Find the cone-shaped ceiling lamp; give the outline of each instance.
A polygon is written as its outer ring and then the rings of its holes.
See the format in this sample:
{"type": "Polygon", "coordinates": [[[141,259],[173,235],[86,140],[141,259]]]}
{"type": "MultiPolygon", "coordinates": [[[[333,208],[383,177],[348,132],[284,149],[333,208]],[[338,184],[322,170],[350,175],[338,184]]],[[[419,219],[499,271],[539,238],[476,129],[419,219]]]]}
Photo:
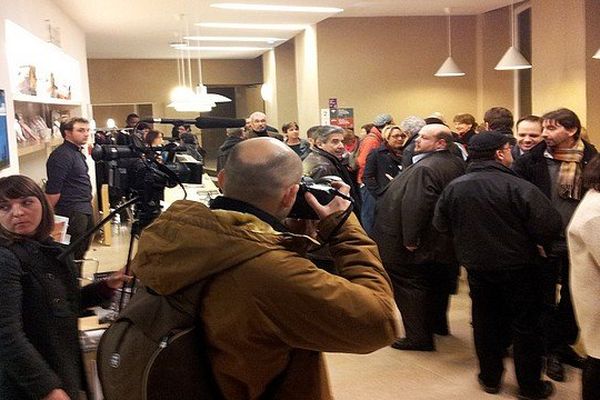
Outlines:
{"type": "Polygon", "coordinates": [[[598,49],[598,51],[591,57],[595,59],[600,59],[600,49],[598,49]]]}
{"type": "Polygon", "coordinates": [[[451,21],[450,8],[446,8],[445,11],[448,16],[448,22],[447,26],[448,30],[448,52],[449,56],[438,70],[434,75],[438,77],[453,77],[464,76],[465,74],[458,66],[452,57],[451,44],[451,21]]]}
{"type": "Polygon", "coordinates": [[[497,70],[513,70],[528,69],[532,68],[531,64],[528,62],[515,46],[515,26],[514,22],[515,18],[514,13],[514,1],[511,1],[510,13],[511,27],[511,45],[498,63],[495,68],[497,70]]]}

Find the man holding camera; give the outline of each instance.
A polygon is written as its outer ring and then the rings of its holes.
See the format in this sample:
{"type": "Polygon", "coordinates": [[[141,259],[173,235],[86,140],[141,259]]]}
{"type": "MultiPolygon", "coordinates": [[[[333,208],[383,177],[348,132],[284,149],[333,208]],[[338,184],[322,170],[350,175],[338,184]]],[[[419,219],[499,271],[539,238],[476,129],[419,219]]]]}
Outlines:
{"type": "MultiPolygon", "coordinates": [[[[271,138],[256,138],[239,143],[232,149],[224,169],[219,174],[219,182],[224,195],[214,200],[210,210],[198,202],[177,201],[142,234],[133,268],[142,283],[160,294],[167,295],[206,279],[211,280],[204,294],[199,313],[214,377],[224,399],[268,398],[293,399],[332,399],[321,351],[367,353],[392,343],[399,331],[399,315],[395,305],[389,280],[381,264],[376,245],[364,233],[353,214],[344,220],[349,202],[339,197],[322,206],[310,193],[304,197],[320,218],[317,232],[320,239],[329,243],[340,277],[319,269],[301,254],[315,242],[311,237],[289,232],[282,223],[295,203],[302,171],[301,159],[285,144],[271,138]]],[[[340,181],[331,185],[347,195],[349,188],[340,181]]]]}

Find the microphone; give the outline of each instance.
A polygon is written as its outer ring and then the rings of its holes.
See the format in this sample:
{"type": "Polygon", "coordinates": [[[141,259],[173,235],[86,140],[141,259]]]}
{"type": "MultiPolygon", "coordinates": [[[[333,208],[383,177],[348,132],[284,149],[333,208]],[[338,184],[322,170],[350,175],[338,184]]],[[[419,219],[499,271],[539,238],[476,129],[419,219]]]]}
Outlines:
{"type": "Polygon", "coordinates": [[[149,117],[140,120],[140,122],[166,124],[170,124],[178,126],[181,125],[194,125],[200,129],[225,128],[229,128],[244,127],[246,123],[245,119],[224,118],[218,117],[198,117],[194,119],[173,119],[149,117]]]}

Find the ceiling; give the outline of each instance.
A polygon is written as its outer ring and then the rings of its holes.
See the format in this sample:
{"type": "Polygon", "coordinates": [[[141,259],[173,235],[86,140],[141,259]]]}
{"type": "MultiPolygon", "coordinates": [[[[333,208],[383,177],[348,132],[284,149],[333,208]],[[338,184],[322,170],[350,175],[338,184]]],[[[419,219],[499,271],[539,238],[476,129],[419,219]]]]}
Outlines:
{"type": "MultiPolygon", "coordinates": [[[[218,22],[292,24],[313,24],[331,17],[364,17],[389,16],[444,15],[444,9],[449,6],[453,15],[466,15],[482,13],[511,4],[510,0],[299,0],[293,3],[288,0],[105,0],[100,1],[54,0],[56,4],[80,26],[86,34],[87,53],[89,58],[179,58],[179,51],[170,47],[168,43],[180,40],[187,30],[192,35],[215,36],[248,36],[273,37],[286,40],[298,35],[298,31],[237,30],[196,27],[195,22],[218,22]],[[225,2],[246,3],[332,7],[344,8],[343,12],[334,15],[319,13],[290,13],[258,11],[238,11],[213,8],[209,4],[225,2]]],[[[191,51],[191,57],[223,59],[255,58],[265,52],[265,48],[276,46],[284,41],[273,44],[235,42],[193,42],[198,46],[249,46],[262,48],[253,50],[223,51],[191,51]]]]}

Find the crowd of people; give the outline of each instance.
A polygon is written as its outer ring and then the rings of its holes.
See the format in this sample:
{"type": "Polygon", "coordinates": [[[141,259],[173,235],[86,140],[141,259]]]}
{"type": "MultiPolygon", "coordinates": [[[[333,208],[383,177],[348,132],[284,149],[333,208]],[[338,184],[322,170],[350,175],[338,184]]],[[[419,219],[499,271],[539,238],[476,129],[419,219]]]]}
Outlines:
{"type": "MultiPolygon", "coordinates": [[[[497,394],[501,389],[502,361],[511,345],[521,398],[548,398],[553,391],[551,382],[540,379],[543,373],[556,382],[565,380],[564,363],[585,369],[583,375],[584,399],[598,397],[598,363],[593,356],[583,357],[573,349],[579,335],[578,319],[573,308],[570,276],[573,259],[589,260],[579,253],[569,255],[567,228],[587,189],[593,197],[594,179],[599,173],[595,148],[587,140],[584,129],[575,113],[563,107],[540,116],[526,115],[515,122],[511,111],[502,107],[494,107],[485,112],[481,126],[471,114],[457,114],[450,128],[441,114],[435,113],[426,118],[411,116],[396,124],[391,114],[380,114],[369,124],[362,126],[358,135],[351,130],[332,126],[315,126],[306,131],[310,152],[298,152],[298,123],[292,122],[283,125],[284,139],[303,160],[304,175],[317,180],[335,175],[349,186],[354,208],[364,229],[376,242],[387,273],[390,277],[406,334],[391,346],[400,350],[435,351],[435,335],[450,335],[447,314],[450,295],[455,292],[461,265],[466,269],[473,306],[473,325],[475,345],[480,365],[479,383],[484,391],[497,394]]],[[[585,328],[591,315],[589,302],[596,301],[584,287],[580,319],[585,328]]],[[[327,270],[332,265],[315,256],[316,263],[327,270]]]]}
{"type": "MultiPolygon", "coordinates": [[[[226,399],[280,398],[331,399],[322,351],[366,353],[388,345],[400,351],[436,351],[436,336],[451,335],[448,313],[450,295],[456,292],[461,266],[466,270],[472,305],[473,338],[479,365],[478,381],[482,390],[493,395],[502,391],[503,359],[512,354],[521,399],[544,399],[553,395],[553,386],[542,374],[557,382],[565,379],[565,363],[582,369],[582,399],[600,399],[600,344],[594,331],[600,326],[597,299],[600,287],[600,155],[587,140],[577,114],[563,107],[539,116],[524,116],[515,123],[511,111],[495,106],[485,113],[481,126],[471,114],[456,114],[451,128],[439,112],[424,118],[409,116],[397,124],[391,114],[380,114],[357,132],[327,124],[308,128],[304,140],[297,122],[286,122],[280,131],[269,126],[266,114],[257,111],[248,118],[246,128],[230,128],[217,156],[218,182],[223,194],[208,205],[184,200],[176,202],[142,233],[132,269],[142,285],[165,297],[210,279],[198,312],[215,382],[226,399]],[[310,193],[303,195],[319,221],[299,221],[286,218],[297,201],[301,176],[333,187],[338,195],[328,204],[322,204],[310,193]],[[580,331],[588,355],[584,358],[573,349],[580,331]]],[[[81,236],[91,220],[91,187],[82,148],[90,138],[88,121],[78,118],[63,126],[64,144],[50,156],[45,194],[31,179],[19,175],[0,178],[0,291],[6,298],[0,305],[0,398],[5,399],[41,398],[51,400],[75,399],[86,386],[77,341],[77,317],[81,310],[111,296],[112,289],[131,279],[121,271],[102,282],[79,289],[73,257],[58,257],[62,249],[50,236],[54,212],[72,217],[71,238],[81,236]]],[[[144,138],[149,147],[162,141],[160,132],[149,129],[144,138]]],[[[183,144],[198,145],[184,125],[177,131],[183,144]]],[[[77,249],[76,259],[83,256],[88,243],[77,249]]]]}

